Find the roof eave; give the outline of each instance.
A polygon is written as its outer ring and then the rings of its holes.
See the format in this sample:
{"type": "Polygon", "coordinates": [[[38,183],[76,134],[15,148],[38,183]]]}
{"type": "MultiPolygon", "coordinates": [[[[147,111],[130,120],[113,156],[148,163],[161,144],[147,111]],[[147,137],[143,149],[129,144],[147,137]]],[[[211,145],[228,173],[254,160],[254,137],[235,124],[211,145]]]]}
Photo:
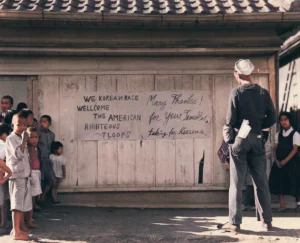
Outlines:
{"type": "Polygon", "coordinates": [[[113,14],[104,12],[100,13],[83,13],[61,12],[52,12],[40,11],[30,12],[24,11],[0,10],[0,20],[38,20],[75,21],[107,22],[105,23],[114,22],[179,22],[218,23],[222,22],[227,23],[231,23],[251,22],[255,23],[259,22],[278,23],[283,23],[300,22],[300,14],[296,12],[287,12],[265,13],[221,14],[209,14],[205,15],[197,14],[189,15],[181,14],[172,15],[138,14],[123,14],[119,13],[113,14]]]}

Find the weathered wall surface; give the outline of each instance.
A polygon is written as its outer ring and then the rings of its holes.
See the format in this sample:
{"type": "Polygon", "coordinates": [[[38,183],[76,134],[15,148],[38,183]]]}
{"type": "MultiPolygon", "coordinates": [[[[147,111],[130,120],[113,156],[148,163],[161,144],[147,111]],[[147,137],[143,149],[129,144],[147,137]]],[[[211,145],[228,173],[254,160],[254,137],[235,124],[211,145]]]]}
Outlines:
{"type": "Polygon", "coordinates": [[[281,68],[280,67],[279,74],[279,107],[282,108],[283,101],[287,101],[286,107],[287,105],[287,110],[291,109],[290,108],[300,109],[300,81],[299,83],[300,77],[300,58],[295,59],[297,60],[291,60],[291,62],[281,68]],[[290,88],[287,87],[290,91],[287,95],[285,100],[284,98],[287,82],[290,82],[290,88]]]}
{"type": "MultiPolygon", "coordinates": [[[[220,63],[227,72],[214,71],[207,67],[218,66],[219,62],[204,63],[205,69],[197,69],[191,70],[186,64],[195,64],[189,60],[184,63],[177,59],[177,71],[185,74],[172,74],[173,70],[168,75],[167,64],[163,67],[164,71],[157,69],[144,69],[145,74],[138,70],[125,74],[115,74],[119,71],[104,74],[94,75],[42,75],[38,77],[38,92],[39,114],[48,114],[52,116],[53,122],[52,130],[56,133],[56,138],[65,145],[65,155],[67,159],[67,178],[63,184],[64,191],[75,190],[83,191],[134,190],[189,190],[210,188],[214,187],[225,188],[227,181],[226,171],[220,164],[216,153],[222,141],[221,129],[224,123],[226,112],[229,92],[236,84],[230,71],[235,59],[220,63]],[[77,125],[78,117],[76,117],[74,100],[86,92],[138,92],[161,91],[171,91],[178,90],[195,91],[199,90],[207,92],[212,109],[212,125],[208,137],[202,138],[145,140],[127,141],[78,141],[77,136],[77,125]],[[203,184],[198,184],[199,164],[205,152],[204,163],[203,184]],[[200,71],[206,73],[201,75],[200,71]]],[[[255,81],[268,89],[268,74],[255,74],[255,81]]],[[[258,60],[258,64],[262,69],[266,68],[266,61],[258,60]]]]}
{"type": "Polygon", "coordinates": [[[296,60],[291,60],[288,64],[279,69],[279,108],[284,111],[291,111],[293,114],[293,122],[294,127],[300,131],[300,124],[299,126],[300,118],[300,58],[294,59],[296,60]]]}

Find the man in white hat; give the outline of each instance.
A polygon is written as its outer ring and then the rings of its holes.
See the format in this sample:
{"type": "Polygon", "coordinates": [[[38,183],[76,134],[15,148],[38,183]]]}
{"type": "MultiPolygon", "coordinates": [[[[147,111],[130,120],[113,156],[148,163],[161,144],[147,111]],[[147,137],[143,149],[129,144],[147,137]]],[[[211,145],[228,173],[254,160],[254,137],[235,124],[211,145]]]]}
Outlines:
{"type": "Polygon", "coordinates": [[[250,76],[255,67],[250,60],[245,60],[241,59],[235,63],[234,74],[239,86],[233,89],[231,92],[225,125],[223,129],[223,134],[225,142],[229,143],[230,161],[230,178],[229,201],[229,219],[227,223],[218,225],[218,228],[236,233],[240,231],[240,225],[242,222],[242,192],[248,169],[249,169],[257,190],[257,201],[263,224],[263,230],[267,231],[272,229],[272,223],[271,201],[266,170],[266,156],[262,130],[270,127],[276,123],[276,113],[269,92],[253,82],[250,76]]]}

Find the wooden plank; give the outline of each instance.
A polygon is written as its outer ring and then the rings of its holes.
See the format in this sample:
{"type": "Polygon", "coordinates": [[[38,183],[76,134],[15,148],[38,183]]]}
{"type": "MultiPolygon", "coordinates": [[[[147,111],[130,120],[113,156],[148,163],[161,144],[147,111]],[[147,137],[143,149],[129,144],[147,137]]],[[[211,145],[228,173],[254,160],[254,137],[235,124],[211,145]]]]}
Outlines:
{"type": "Polygon", "coordinates": [[[215,128],[215,141],[214,164],[214,185],[225,184],[226,182],[226,172],[224,167],[220,163],[217,157],[216,152],[219,148],[221,144],[223,139],[222,132],[222,128],[225,123],[225,121],[229,96],[234,83],[235,83],[233,75],[216,75],[215,78],[214,106],[215,128]]]}
{"type": "MultiPolygon", "coordinates": [[[[204,163],[203,166],[203,175],[202,173],[203,180],[203,184],[213,184],[214,168],[214,158],[215,150],[213,142],[214,141],[213,136],[213,128],[214,116],[213,118],[211,127],[211,131],[209,131],[210,137],[205,139],[201,138],[194,139],[194,183],[198,185],[199,179],[200,160],[204,163]],[[204,161],[202,160],[204,156],[204,161]]],[[[210,109],[212,110],[213,100],[213,89],[214,79],[213,75],[194,75],[193,90],[207,90],[211,99],[210,103],[211,105],[210,109]]]]}
{"type": "Polygon", "coordinates": [[[193,79],[193,89],[196,90],[213,90],[213,75],[195,75],[193,79]]]}
{"type": "MultiPolygon", "coordinates": [[[[176,177],[176,151],[175,144],[176,144],[175,140],[156,140],[156,186],[161,186],[163,185],[168,186],[175,185],[176,177]]],[[[173,76],[167,75],[155,75],[155,86],[156,90],[160,91],[169,90],[173,90],[175,87],[175,81],[173,76]]]]}
{"type": "MultiPolygon", "coordinates": [[[[194,184],[194,154],[193,149],[194,139],[177,139],[175,144],[176,150],[176,176],[175,174],[176,182],[176,186],[183,185],[190,185],[194,184]]],[[[182,75],[178,76],[174,76],[175,86],[175,90],[192,90],[193,88],[194,76],[190,75],[182,75]]]]}
{"type": "MultiPolygon", "coordinates": [[[[98,141],[78,141],[78,187],[98,187],[98,152],[97,154],[98,146],[98,141]]],[[[85,76],[85,91],[90,92],[97,91],[97,76],[85,76]]]]}
{"type": "MultiPolygon", "coordinates": [[[[114,185],[116,186],[118,183],[118,145],[117,141],[98,141],[98,183],[99,187],[102,187],[114,185]]],[[[112,92],[116,91],[117,87],[117,80],[116,76],[110,75],[98,75],[97,78],[97,91],[105,92],[112,92]]]]}
{"type": "Polygon", "coordinates": [[[67,162],[67,173],[66,180],[64,180],[63,185],[66,187],[71,187],[73,188],[78,186],[78,149],[79,151],[77,140],[77,120],[75,116],[74,107],[74,98],[81,92],[85,90],[85,76],[60,76],[60,101],[59,105],[60,109],[60,138],[63,144],[65,144],[64,152],[67,162]]]}
{"type": "Polygon", "coordinates": [[[156,75],[155,78],[155,90],[160,91],[167,91],[174,90],[175,86],[175,77],[170,75],[156,75]]]}
{"type": "Polygon", "coordinates": [[[175,144],[176,144],[175,140],[157,140],[156,143],[156,186],[170,186],[175,185],[176,177],[176,163],[175,144]]]}
{"type": "Polygon", "coordinates": [[[176,142],[176,185],[180,186],[181,185],[187,186],[189,185],[193,185],[195,180],[194,177],[195,173],[194,172],[194,152],[193,154],[194,147],[194,143],[193,139],[177,139],[176,142]]]}
{"type": "MultiPolygon", "coordinates": [[[[136,142],[136,180],[135,184],[139,186],[155,186],[155,148],[156,140],[141,140],[136,142]]],[[[136,92],[145,91],[154,91],[154,75],[131,75],[133,76],[128,76],[126,80],[127,84],[127,89],[130,91],[138,91],[136,92]]]]}
{"type": "MultiPolygon", "coordinates": [[[[97,165],[98,159],[98,152],[97,154],[98,147],[98,143],[93,141],[78,141],[78,186],[81,187],[97,187],[98,185],[98,163],[97,165]]],[[[70,166],[68,166],[69,170],[70,166]]],[[[71,157],[74,158],[74,156],[71,157]]]]}
{"type": "Polygon", "coordinates": [[[269,90],[269,86],[268,75],[255,75],[252,77],[254,82],[255,83],[259,84],[259,85],[267,90],[269,90]]]}
{"type": "Polygon", "coordinates": [[[135,165],[136,159],[136,142],[134,141],[127,141],[119,140],[118,143],[118,184],[119,186],[128,185],[134,185],[136,182],[136,163],[135,165]]]}
{"type": "Polygon", "coordinates": [[[175,88],[177,90],[192,90],[193,88],[193,80],[194,76],[190,75],[177,75],[179,76],[174,76],[175,88]]]}
{"type": "Polygon", "coordinates": [[[118,182],[118,168],[117,164],[118,156],[118,142],[116,141],[99,141],[98,144],[98,186],[100,187],[111,186],[117,186],[118,182]]]}
{"type": "Polygon", "coordinates": [[[52,120],[51,130],[55,133],[56,137],[56,140],[60,140],[60,90],[59,77],[57,76],[39,76],[39,80],[38,91],[39,91],[38,100],[37,105],[38,103],[38,114],[35,114],[36,117],[39,117],[43,115],[47,114],[51,116],[52,120]]]}
{"type": "Polygon", "coordinates": [[[136,141],[136,185],[143,186],[154,186],[155,184],[155,168],[156,158],[155,154],[156,150],[156,141],[154,140],[143,140],[139,141],[136,141]]]}
{"type": "MultiPolygon", "coordinates": [[[[110,74],[118,75],[147,74],[163,74],[170,75],[171,73],[180,75],[184,73],[189,74],[201,74],[204,72],[211,74],[230,72],[236,60],[236,57],[218,57],[216,62],[216,57],[195,57],[181,56],[180,58],[176,57],[155,57],[151,58],[139,57],[130,57],[130,61],[127,57],[95,57],[89,56],[89,58],[65,57],[42,57],[38,58],[32,57],[6,57],[2,56],[0,70],[0,74],[7,75],[9,74],[16,75],[22,74],[27,75],[37,74],[42,75],[76,74],[77,75],[103,74],[112,75],[110,74]]],[[[267,72],[267,59],[259,57],[257,58],[251,59],[256,67],[260,68],[254,72],[267,72]]]]}

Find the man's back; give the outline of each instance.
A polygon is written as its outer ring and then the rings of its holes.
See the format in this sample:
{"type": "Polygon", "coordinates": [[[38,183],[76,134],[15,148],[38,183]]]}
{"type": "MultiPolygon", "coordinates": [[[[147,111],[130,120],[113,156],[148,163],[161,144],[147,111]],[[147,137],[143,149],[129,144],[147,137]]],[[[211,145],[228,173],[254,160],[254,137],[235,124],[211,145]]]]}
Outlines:
{"type": "Polygon", "coordinates": [[[239,86],[233,89],[231,93],[230,104],[231,102],[230,108],[227,113],[226,124],[234,128],[239,129],[244,119],[248,120],[253,132],[260,133],[262,129],[268,128],[272,126],[276,121],[276,112],[268,91],[256,84],[247,83],[239,86]]]}

